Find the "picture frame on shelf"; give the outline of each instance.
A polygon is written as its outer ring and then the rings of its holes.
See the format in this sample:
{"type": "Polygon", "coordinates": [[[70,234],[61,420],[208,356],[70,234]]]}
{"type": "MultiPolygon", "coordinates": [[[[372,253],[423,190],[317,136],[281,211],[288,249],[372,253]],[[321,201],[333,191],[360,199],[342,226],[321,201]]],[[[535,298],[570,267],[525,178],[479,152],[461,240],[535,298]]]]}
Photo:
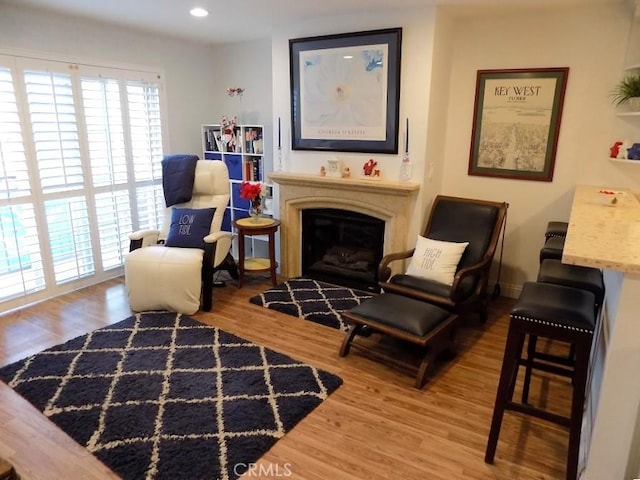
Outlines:
{"type": "Polygon", "coordinates": [[[398,138],[401,48],[402,28],[378,30],[293,39],[289,40],[291,93],[292,150],[312,150],[394,154],[398,152],[398,138]]]}
{"type": "Polygon", "coordinates": [[[569,67],[539,68],[495,70],[477,70],[475,101],[468,173],[469,175],[552,182],[565,93],[569,67]]]}
{"type": "Polygon", "coordinates": [[[326,175],[328,177],[335,177],[339,178],[343,176],[344,164],[342,160],[336,158],[332,158],[327,160],[326,175]]]}

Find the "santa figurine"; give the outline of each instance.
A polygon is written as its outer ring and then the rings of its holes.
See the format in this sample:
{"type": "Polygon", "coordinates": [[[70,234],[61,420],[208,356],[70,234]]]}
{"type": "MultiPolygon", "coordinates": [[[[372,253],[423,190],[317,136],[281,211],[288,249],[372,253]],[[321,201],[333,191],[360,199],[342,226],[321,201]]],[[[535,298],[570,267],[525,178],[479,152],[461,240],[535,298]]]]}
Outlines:
{"type": "Polygon", "coordinates": [[[369,177],[373,175],[374,174],[374,170],[378,163],[372,159],[370,159],[363,165],[363,169],[364,175],[369,177]]]}

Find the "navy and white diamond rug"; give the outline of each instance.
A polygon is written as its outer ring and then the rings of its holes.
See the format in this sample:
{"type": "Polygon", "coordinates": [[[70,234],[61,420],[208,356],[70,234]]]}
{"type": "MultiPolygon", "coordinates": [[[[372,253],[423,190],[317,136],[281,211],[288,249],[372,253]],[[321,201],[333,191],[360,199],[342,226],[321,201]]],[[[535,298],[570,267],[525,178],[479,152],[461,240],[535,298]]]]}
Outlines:
{"type": "Polygon", "coordinates": [[[373,295],[367,292],[305,278],[293,278],[249,299],[251,303],[327,326],[345,331],[349,328],[347,322],[342,319],[341,313],[356,306],[373,295]]]}
{"type": "Polygon", "coordinates": [[[236,479],[275,443],[342,384],[339,377],[185,316],[163,312],[151,312],[137,315],[59,345],[0,369],[0,379],[29,401],[77,442],[85,447],[123,479],[236,479]]]}

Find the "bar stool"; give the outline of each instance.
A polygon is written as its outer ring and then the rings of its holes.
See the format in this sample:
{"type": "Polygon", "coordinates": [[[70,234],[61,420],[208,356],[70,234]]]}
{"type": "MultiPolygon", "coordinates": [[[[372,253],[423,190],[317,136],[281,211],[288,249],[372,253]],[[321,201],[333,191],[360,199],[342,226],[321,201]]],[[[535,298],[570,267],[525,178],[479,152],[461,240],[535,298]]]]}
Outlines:
{"type": "MultiPolygon", "coordinates": [[[[595,298],[594,313],[596,323],[599,316],[599,310],[604,300],[605,290],[602,273],[599,269],[595,268],[564,264],[558,259],[546,259],[541,263],[538,275],[538,282],[554,284],[581,289],[592,292],[595,298]]],[[[529,335],[525,365],[525,375],[522,394],[522,403],[528,403],[529,390],[532,370],[539,366],[538,360],[556,364],[573,369],[575,362],[575,345],[571,345],[569,354],[565,356],[556,355],[537,351],[537,336],[529,335]]],[[[571,370],[559,368],[555,373],[567,376],[572,376],[571,370]]]]}
{"type": "Polygon", "coordinates": [[[500,430],[505,411],[514,411],[569,427],[569,440],[566,476],[568,480],[576,480],[577,474],[581,428],[591,345],[595,326],[595,297],[592,292],[560,285],[532,282],[525,282],[521,295],[510,313],[510,322],[485,457],[485,463],[493,463],[497,446],[500,430]],[[515,402],[513,397],[519,366],[523,364],[521,354],[526,335],[532,335],[567,342],[575,346],[575,354],[574,367],[571,372],[573,390],[570,415],[566,417],[526,404],[515,402]]]}
{"type": "Polygon", "coordinates": [[[568,228],[568,223],[566,222],[555,221],[551,221],[547,223],[547,228],[545,234],[545,239],[552,237],[566,237],[568,228]]]}
{"type": "Polygon", "coordinates": [[[563,252],[565,240],[565,237],[551,236],[546,239],[544,246],[541,249],[539,253],[539,260],[541,264],[545,259],[554,259],[561,260],[563,252]]]}

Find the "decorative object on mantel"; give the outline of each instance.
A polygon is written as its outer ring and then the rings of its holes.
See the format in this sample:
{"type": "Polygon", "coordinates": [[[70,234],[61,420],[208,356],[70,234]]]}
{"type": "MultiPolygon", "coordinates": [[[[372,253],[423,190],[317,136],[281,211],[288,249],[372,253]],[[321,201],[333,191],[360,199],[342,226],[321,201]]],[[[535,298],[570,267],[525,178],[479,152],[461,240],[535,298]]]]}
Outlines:
{"type": "Polygon", "coordinates": [[[627,105],[632,111],[640,111],[640,75],[628,75],[621,80],[611,93],[612,102],[613,102],[615,106],[619,106],[623,104],[627,105]]]}
{"type": "Polygon", "coordinates": [[[350,168],[347,166],[345,166],[342,173],[342,177],[345,178],[350,178],[350,168]]]}
{"type": "Polygon", "coordinates": [[[342,160],[336,158],[332,158],[328,160],[328,165],[326,171],[326,176],[337,177],[342,177],[344,166],[342,160]]]}
{"type": "Polygon", "coordinates": [[[372,176],[374,171],[375,166],[377,166],[377,161],[373,160],[374,159],[369,159],[368,161],[363,164],[363,172],[365,176],[372,176]]]}
{"type": "Polygon", "coordinates": [[[404,154],[403,155],[400,169],[400,173],[399,177],[400,181],[407,182],[411,180],[412,174],[412,166],[410,161],[409,152],[409,121],[407,117],[406,121],[405,144],[404,154]]]}
{"type": "Polygon", "coordinates": [[[240,193],[240,197],[244,199],[249,200],[250,204],[249,213],[253,222],[258,223],[263,211],[262,202],[262,183],[253,183],[245,181],[241,183],[240,193]]]}
{"type": "Polygon", "coordinates": [[[326,176],[326,170],[325,166],[321,166],[320,169],[320,176],[322,176],[322,177],[326,176]]]}
{"type": "Polygon", "coordinates": [[[381,179],[380,175],[381,171],[375,168],[379,163],[373,159],[369,159],[368,161],[363,164],[363,173],[365,179],[381,179]]]}

